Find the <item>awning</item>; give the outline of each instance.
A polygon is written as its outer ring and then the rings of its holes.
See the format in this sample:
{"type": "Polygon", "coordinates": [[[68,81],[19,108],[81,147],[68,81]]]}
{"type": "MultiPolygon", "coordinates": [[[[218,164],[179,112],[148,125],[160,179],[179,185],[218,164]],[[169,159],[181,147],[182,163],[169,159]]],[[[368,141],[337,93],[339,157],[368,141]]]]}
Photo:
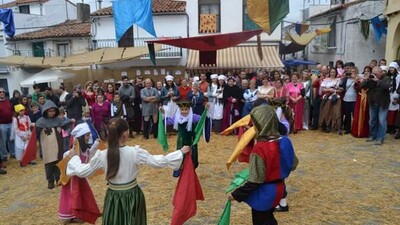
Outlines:
{"type": "Polygon", "coordinates": [[[65,79],[69,79],[74,77],[76,75],[74,74],[65,72],[58,70],[49,69],[45,69],[40,72],[35,74],[27,79],[21,82],[20,81],[20,86],[23,87],[27,87],[31,86],[36,83],[44,83],[61,81],[65,79]]]}
{"type": "Polygon", "coordinates": [[[199,51],[193,50],[189,50],[189,53],[187,65],[187,69],[211,69],[248,69],[271,68],[280,68],[284,67],[284,66],[277,52],[277,46],[262,46],[263,60],[260,60],[258,53],[257,46],[238,46],[224,49],[217,51],[217,60],[216,65],[199,65],[199,51]]]}
{"type": "MultiPolygon", "coordinates": [[[[113,63],[133,59],[150,53],[149,52],[147,46],[143,46],[139,47],[119,48],[111,48],[101,49],[89,52],[79,54],[71,55],[65,58],[61,57],[37,57],[15,56],[11,56],[3,58],[0,58],[0,64],[15,66],[35,67],[40,68],[64,67],[83,66],[89,66],[95,64],[102,64],[113,63]]],[[[161,51],[161,45],[157,44],[155,46],[155,52],[161,51]]]]}

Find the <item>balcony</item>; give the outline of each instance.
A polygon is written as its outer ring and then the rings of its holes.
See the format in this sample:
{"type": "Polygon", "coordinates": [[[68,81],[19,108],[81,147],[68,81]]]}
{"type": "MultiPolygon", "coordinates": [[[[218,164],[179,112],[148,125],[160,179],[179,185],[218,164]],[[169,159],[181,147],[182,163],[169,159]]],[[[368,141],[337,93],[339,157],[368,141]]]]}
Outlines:
{"type": "Polygon", "coordinates": [[[34,51],[30,50],[15,50],[14,49],[13,54],[16,55],[31,57],[35,57],[33,56],[40,57],[52,57],[56,56],[53,50],[48,50],[50,49],[39,52],[37,51],[35,52],[37,55],[34,54],[34,51]]]}
{"type": "Polygon", "coordinates": [[[4,64],[0,64],[0,74],[8,74],[9,73],[8,66],[4,64]]]}
{"type": "MultiPolygon", "coordinates": [[[[156,58],[181,58],[182,56],[182,49],[178,47],[167,45],[162,45],[162,51],[156,53],[156,58]]],[[[92,41],[92,46],[93,50],[99,49],[102,48],[111,48],[118,47],[118,44],[115,39],[98,39],[92,41]]],[[[156,38],[134,38],[133,41],[132,47],[134,47],[147,46],[147,45],[146,41],[153,40],[159,40],[156,38]]],[[[143,56],[140,58],[149,58],[149,54],[143,56]]],[[[168,37],[171,38],[180,38],[178,37],[168,37]]]]}

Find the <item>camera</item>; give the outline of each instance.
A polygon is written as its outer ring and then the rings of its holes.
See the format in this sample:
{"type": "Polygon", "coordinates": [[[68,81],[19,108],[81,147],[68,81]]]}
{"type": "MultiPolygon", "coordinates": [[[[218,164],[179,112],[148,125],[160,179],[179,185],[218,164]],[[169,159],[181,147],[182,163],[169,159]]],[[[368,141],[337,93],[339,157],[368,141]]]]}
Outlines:
{"type": "Polygon", "coordinates": [[[377,77],[373,74],[370,74],[369,77],[371,79],[373,79],[377,77]]]}
{"type": "Polygon", "coordinates": [[[346,72],[345,74],[348,78],[349,76],[350,78],[351,74],[350,72],[346,72]]]}

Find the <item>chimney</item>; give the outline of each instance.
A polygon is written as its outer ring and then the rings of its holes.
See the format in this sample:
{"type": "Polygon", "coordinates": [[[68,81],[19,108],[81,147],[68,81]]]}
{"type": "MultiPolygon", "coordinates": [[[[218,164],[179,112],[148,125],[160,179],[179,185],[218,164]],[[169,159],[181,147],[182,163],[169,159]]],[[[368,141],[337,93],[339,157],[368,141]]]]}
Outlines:
{"type": "Polygon", "coordinates": [[[77,19],[80,23],[81,22],[89,21],[90,17],[90,6],[91,5],[82,3],[78,3],[76,4],[77,10],[77,19]]]}

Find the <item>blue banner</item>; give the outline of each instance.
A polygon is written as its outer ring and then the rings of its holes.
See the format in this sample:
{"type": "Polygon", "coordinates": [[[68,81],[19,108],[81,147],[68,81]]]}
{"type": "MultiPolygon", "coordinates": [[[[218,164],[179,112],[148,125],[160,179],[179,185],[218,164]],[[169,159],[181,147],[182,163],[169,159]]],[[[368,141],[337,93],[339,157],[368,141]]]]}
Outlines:
{"type": "Polygon", "coordinates": [[[147,31],[151,35],[156,37],[156,33],[154,28],[152,12],[152,0],[117,0],[113,2],[113,12],[116,35],[117,42],[119,41],[127,30],[134,24],[135,24],[147,31]]]}

